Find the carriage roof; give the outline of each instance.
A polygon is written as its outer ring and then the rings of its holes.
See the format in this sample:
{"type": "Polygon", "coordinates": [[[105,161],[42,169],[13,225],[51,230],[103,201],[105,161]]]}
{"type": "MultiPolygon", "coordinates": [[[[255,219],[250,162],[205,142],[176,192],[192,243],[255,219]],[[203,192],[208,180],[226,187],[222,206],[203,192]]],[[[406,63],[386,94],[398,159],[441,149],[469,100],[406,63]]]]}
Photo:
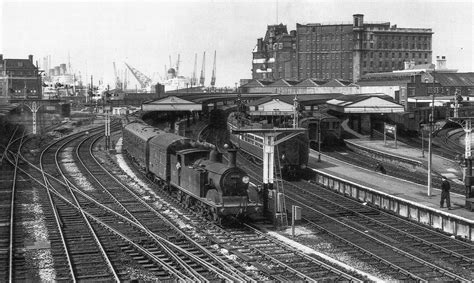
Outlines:
{"type": "Polygon", "coordinates": [[[155,136],[161,132],[163,132],[162,131],[156,128],[146,124],[137,122],[133,122],[128,124],[123,129],[132,133],[136,136],[144,140],[147,140],[155,136]]]}

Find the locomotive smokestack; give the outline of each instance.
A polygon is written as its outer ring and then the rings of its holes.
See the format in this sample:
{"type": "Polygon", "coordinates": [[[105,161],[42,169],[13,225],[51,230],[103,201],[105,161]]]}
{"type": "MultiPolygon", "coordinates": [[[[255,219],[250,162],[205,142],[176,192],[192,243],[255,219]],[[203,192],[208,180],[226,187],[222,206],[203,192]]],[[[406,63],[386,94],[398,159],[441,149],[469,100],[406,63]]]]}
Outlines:
{"type": "Polygon", "coordinates": [[[229,161],[228,166],[231,167],[236,167],[236,163],[237,149],[228,149],[229,156],[228,157],[229,161]]]}
{"type": "Polygon", "coordinates": [[[212,149],[209,154],[209,160],[215,162],[219,161],[218,160],[218,153],[216,149],[212,149]]]}
{"type": "Polygon", "coordinates": [[[219,153],[217,149],[215,148],[214,148],[210,151],[209,156],[209,160],[215,162],[222,162],[222,153],[219,153]]]}

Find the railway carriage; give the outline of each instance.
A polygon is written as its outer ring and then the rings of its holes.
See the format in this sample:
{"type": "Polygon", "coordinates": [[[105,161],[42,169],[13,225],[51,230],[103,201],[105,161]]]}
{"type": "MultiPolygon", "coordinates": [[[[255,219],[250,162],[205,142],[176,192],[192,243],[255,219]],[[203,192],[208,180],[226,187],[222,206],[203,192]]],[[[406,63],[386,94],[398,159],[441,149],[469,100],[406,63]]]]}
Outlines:
{"type": "Polygon", "coordinates": [[[131,123],[124,128],[123,140],[124,150],[142,167],[149,177],[156,181],[186,206],[196,210],[214,220],[218,221],[227,216],[256,217],[262,209],[262,202],[256,187],[250,184],[248,175],[241,169],[236,166],[236,153],[229,148],[229,162],[225,164],[218,161],[217,152],[209,146],[184,137],[158,130],[150,131],[149,126],[141,123],[131,123]]]}
{"type": "Polygon", "coordinates": [[[330,146],[340,144],[342,143],[340,119],[336,117],[326,113],[322,112],[314,116],[306,117],[300,120],[300,127],[308,129],[308,136],[310,145],[313,147],[317,146],[320,138],[321,146],[330,146]]]}
{"type": "Polygon", "coordinates": [[[127,153],[145,172],[149,172],[149,140],[158,134],[160,132],[155,128],[151,127],[135,121],[136,122],[129,123],[123,130],[123,148],[126,149],[127,153]]]}

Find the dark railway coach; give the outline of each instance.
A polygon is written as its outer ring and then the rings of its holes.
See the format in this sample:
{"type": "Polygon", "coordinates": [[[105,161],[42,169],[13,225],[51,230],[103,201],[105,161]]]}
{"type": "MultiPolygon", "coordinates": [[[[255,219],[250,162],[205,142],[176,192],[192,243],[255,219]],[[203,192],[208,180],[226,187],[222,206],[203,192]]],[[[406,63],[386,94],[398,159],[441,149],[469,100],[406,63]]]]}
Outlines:
{"type": "Polygon", "coordinates": [[[210,145],[197,142],[191,139],[155,129],[147,125],[134,122],[124,127],[123,142],[125,152],[145,171],[148,176],[173,195],[186,206],[198,211],[212,219],[218,221],[225,216],[237,216],[252,217],[261,211],[262,204],[256,187],[249,182],[249,176],[241,169],[236,166],[236,152],[229,149],[229,163],[224,163],[217,161],[217,152],[210,145]]]}

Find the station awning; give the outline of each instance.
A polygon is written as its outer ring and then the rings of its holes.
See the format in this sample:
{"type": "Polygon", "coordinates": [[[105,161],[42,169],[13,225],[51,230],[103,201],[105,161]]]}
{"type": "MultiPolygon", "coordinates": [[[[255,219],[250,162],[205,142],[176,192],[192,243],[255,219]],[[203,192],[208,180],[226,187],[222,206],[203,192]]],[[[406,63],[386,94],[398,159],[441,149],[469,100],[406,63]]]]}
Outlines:
{"type": "Polygon", "coordinates": [[[146,102],[142,104],[142,110],[145,111],[198,111],[202,111],[202,104],[196,103],[174,96],[169,96],[164,98],[157,100],[146,102]]]}
{"type": "Polygon", "coordinates": [[[327,103],[329,109],[342,113],[356,113],[360,114],[367,113],[400,113],[405,111],[404,106],[389,100],[382,96],[371,96],[363,95],[365,96],[353,95],[347,95],[345,96],[339,97],[336,99],[329,100],[327,103]]]}

